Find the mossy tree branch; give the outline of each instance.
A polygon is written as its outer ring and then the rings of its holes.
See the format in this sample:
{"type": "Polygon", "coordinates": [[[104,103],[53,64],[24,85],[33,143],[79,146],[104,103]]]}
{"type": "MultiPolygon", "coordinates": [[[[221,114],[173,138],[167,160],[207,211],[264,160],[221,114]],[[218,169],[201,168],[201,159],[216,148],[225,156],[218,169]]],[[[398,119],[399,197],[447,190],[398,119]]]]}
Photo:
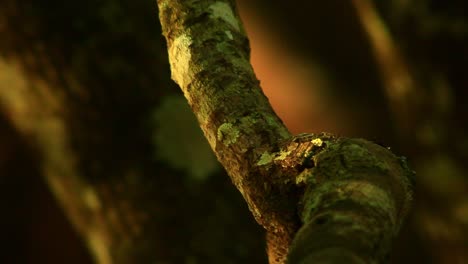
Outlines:
{"type": "Polygon", "coordinates": [[[167,41],[172,74],[172,78],[179,84],[197,117],[203,131],[216,155],[247,202],[256,220],[267,229],[270,263],[284,263],[289,250],[289,263],[309,263],[326,260],[330,263],[366,263],[385,259],[390,249],[391,240],[396,236],[411,199],[411,190],[409,178],[412,172],[407,168],[406,163],[384,148],[364,140],[350,139],[338,139],[326,134],[316,135],[306,134],[292,137],[270,106],[260,87],[249,62],[249,51],[248,40],[236,10],[234,1],[228,0],[219,1],[211,0],[198,1],[190,0],[158,0],[160,21],[167,41]]]}
{"type": "Polygon", "coordinates": [[[284,195],[292,190],[292,184],[287,185],[274,183],[281,180],[281,174],[277,174],[263,166],[256,165],[264,153],[276,150],[280,142],[290,137],[289,132],[274,112],[260,88],[249,61],[249,51],[248,40],[232,1],[174,1],[158,1],[161,22],[168,44],[169,55],[173,79],[179,84],[197,117],[203,131],[218,158],[229,173],[233,182],[243,195],[257,221],[269,230],[276,230],[276,232],[292,234],[295,228],[293,224],[296,220],[294,202],[291,195],[284,195]]]}

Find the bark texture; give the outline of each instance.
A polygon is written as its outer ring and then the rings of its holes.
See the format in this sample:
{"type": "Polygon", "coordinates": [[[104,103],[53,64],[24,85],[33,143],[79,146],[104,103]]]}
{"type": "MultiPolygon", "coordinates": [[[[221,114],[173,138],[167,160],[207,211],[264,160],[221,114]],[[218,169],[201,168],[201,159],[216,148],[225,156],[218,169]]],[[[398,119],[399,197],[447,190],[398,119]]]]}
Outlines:
{"type": "Polygon", "coordinates": [[[325,260],[332,264],[350,260],[354,263],[383,261],[387,257],[392,240],[397,234],[411,199],[411,184],[409,178],[412,173],[407,167],[405,162],[391,154],[389,150],[364,140],[352,139],[338,139],[326,134],[317,135],[307,134],[292,137],[270,107],[268,101],[262,93],[249,62],[248,42],[233,1],[160,1],[158,3],[163,33],[167,39],[172,78],[179,84],[197,117],[203,131],[216,155],[247,202],[255,218],[267,231],[270,263],[284,263],[289,252],[289,263],[312,263],[325,260]]]}
{"type": "MultiPolygon", "coordinates": [[[[206,263],[260,263],[259,245],[245,245],[245,241],[254,241],[257,230],[250,225],[238,200],[225,182],[215,176],[201,184],[185,184],[189,173],[153,157],[168,150],[153,144],[153,135],[171,125],[170,121],[154,124],[151,120],[155,109],[159,109],[166,96],[175,93],[166,75],[166,62],[152,10],[147,1],[22,1],[0,1],[0,20],[1,48],[0,75],[5,84],[0,88],[0,108],[17,134],[37,152],[39,168],[58,200],[99,263],[195,262],[206,263]]],[[[283,263],[289,250],[291,263],[301,263],[321,257],[345,259],[379,260],[385,258],[408,204],[410,194],[406,177],[412,173],[385,149],[361,140],[336,139],[329,135],[301,135],[292,137],[273,111],[262,92],[250,66],[248,41],[232,1],[159,1],[160,17],[168,43],[173,77],[181,86],[218,158],[229,172],[232,180],[243,195],[257,221],[266,228],[271,263],[283,263]],[[356,247],[342,241],[343,233],[360,242],[356,247]],[[348,254],[336,256],[334,248],[344,248],[348,254]],[[363,223],[374,226],[361,234],[363,223]]]]}
{"type": "Polygon", "coordinates": [[[412,173],[407,167],[404,158],[399,158],[392,154],[385,148],[361,139],[331,139],[319,141],[321,145],[317,147],[317,139],[310,138],[311,142],[315,140],[315,149],[305,155],[312,157],[305,161],[310,167],[301,172],[300,178],[306,186],[306,190],[299,204],[299,209],[303,225],[296,235],[289,256],[289,263],[380,263],[388,259],[391,245],[393,240],[397,235],[408,209],[412,191],[411,183],[412,173]]]}
{"type": "MultiPolygon", "coordinates": [[[[466,87],[468,82],[466,71],[468,59],[468,20],[464,10],[468,9],[468,2],[427,0],[417,1],[303,1],[294,5],[286,5],[280,0],[243,1],[259,7],[250,12],[265,16],[268,28],[273,28],[289,44],[289,50],[303,61],[319,63],[321,69],[328,71],[334,84],[326,88],[326,94],[334,94],[342,107],[351,115],[345,120],[352,120],[350,125],[341,121],[336,123],[348,130],[329,128],[324,130],[351,135],[357,135],[384,143],[399,153],[405,153],[414,168],[418,173],[415,193],[418,198],[405,227],[398,239],[392,259],[396,263],[412,262],[463,263],[468,259],[468,252],[465,248],[468,243],[466,223],[467,164],[468,156],[467,139],[468,95],[466,87]]],[[[316,125],[311,129],[315,131],[322,129],[316,125]]],[[[325,116],[334,116],[329,110],[325,116]]]]}
{"type": "MultiPolygon", "coordinates": [[[[289,132],[273,111],[267,99],[262,93],[249,61],[249,50],[248,41],[234,5],[234,1],[158,1],[159,11],[163,32],[167,40],[172,74],[172,78],[179,84],[195,114],[205,135],[219,160],[225,167],[235,185],[243,195],[256,220],[274,235],[284,241],[283,245],[289,244],[297,225],[297,218],[295,214],[293,184],[276,184],[284,181],[283,177],[290,176],[274,173],[256,164],[269,151],[274,151],[280,142],[290,137],[289,132]]],[[[284,256],[287,246],[277,246],[284,256]]]]}

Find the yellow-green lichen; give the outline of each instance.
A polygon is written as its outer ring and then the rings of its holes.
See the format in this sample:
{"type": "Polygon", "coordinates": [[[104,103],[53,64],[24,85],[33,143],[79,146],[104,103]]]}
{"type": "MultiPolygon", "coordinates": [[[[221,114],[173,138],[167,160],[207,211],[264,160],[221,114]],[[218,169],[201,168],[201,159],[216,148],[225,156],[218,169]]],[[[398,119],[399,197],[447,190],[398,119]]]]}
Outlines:
{"type": "Polygon", "coordinates": [[[304,184],[308,182],[313,180],[313,177],[311,177],[312,172],[311,169],[306,169],[303,171],[297,176],[296,177],[295,181],[296,185],[304,184]]]}
{"type": "Polygon", "coordinates": [[[348,183],[345,181],[330,181],[322,183],[318,186],[314,187],[313,191],[307,191],[305,195],[303,200],[304,204],[303,214],[301,218],[305,222],[309,222],[311,217],[313,216],[317,208],[321,207],[323,208],[328,206],[328,204],[338,202],[336,201],[344,200],[348,199],[347,195],[343,192],[343,185],[348,183]]]}
{"type": "Polygon", "coordinates": [[[209,7],[214,18],[219,18],[230,24],[230,25],[238,31],[240,31],[240,26],[238,20],[235,16],[229,4],[224,2],[216,2],[209,7]]]}
{"type": "Polygon", "coordinates": [[[178,83],[183,89],[191,82],[191,76],[189,73],[190,67],[191,53],[190,46],[192,43],[191,37],[187,34],[181,34],[172,41],[168,50],[171,70],[172,75],[172,79],[178,83]]]}
{"type": "Polygon", "coordinates": [[[226,30],[225,33],[230,40],[233,40],[234,39],[232,33],[230,31],[226,30]]]}
{"type": "Polygon", "coordinates": [[[234,126],[230,123],[225,123],[218,127],[217,134],[217,139],[220,141],[226,146],[236,143],[237,139],[240,135],[240,131],[234,126]]]}
{"type": "Polygon", "coordinates": [[[267,151],[265,151],[261,156],[259,160],[256,164],[259,166],[265,165],[271,163],[273,160],[275,156],[275,154],[274,153],[270,153],[267,151]]]}
{"type": "Polygon", "coordinates": [[[275,158],[273,159],[276,160],[282,160],[286,159],[291,152],[292,151],[283,151],[279,152],[279,155],[275,158]]]}
{"type": "Polygon", "coordinates": [[[158,4],[158,5],[160,12],[161,12],[168,7],[170,7],[169,2],[173,0],[167,0],[165,1],[160,1],[162,2],[158,4]]]}
{"type": "Polygon", "coordinates": [[[319,138],[315,138],[317,139],[314,139],[310,142],[313,142],[311,143],[318,147],[321,147],[323,143],[323,141],[319,138]]]}

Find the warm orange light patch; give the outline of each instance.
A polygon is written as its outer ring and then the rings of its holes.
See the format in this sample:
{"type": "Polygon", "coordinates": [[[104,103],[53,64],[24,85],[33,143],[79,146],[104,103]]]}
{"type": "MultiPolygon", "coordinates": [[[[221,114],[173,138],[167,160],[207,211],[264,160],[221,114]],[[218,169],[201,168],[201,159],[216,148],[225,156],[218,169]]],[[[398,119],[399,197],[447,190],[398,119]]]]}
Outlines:
{"type": "Polygon", "coordinates": [[[318,66],[294,55],[286,43],[274,34],[274,30],[269,30],[247,5],[241,1],[239,5],[241,16],[250,41],[251,49],[251,61],[258,79],[260,80],[262,89],[277,113],[292,133],[328,131],[338,131],[336,116],[331,113],[325,97],[322,91],[329,85],[327,77],[318,66]]]}

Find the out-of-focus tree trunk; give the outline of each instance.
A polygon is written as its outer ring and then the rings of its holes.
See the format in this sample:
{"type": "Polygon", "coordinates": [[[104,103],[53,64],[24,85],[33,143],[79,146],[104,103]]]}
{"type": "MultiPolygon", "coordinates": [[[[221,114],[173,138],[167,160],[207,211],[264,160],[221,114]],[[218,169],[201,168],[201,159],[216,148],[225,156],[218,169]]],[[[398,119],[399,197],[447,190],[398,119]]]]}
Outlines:
{"type": "Polygon", "coordinates": [[[240,263],[252,260],[260,263],[264,258],[261,231],[253,223],[243,203],[220,168],[195,123],[193,115],[170,79],[165,51],[154,4],[144,1],[67,1],[1,1],[0,6],[0,105],[2,112],[13,125],[18,136],[24,139],[36,153],[40,170],[57,199],[98,263],[162,263],[169,262],[240,263]]]}
{"type": "Polygon", "coordinates": [[[410,155],[419,174],[418,192],[421,198],[415,209],[412,221],[416,233],[420,235],[434,260],[439,263],[464,263],[468,257],[466,249],[468,233],[467,224],[468,214],[466,196],[468,187],[466,158],[468,158],[467,137],[467,89],[468,79],[463,69],[466,69],[468,60],[468,20],[464,12],[468,7],[465,1],[442,1],[425,0],[404,2],[354,1],[356,7],[373,47],[377,63],[396,123],[399,128],[398,138],[404,151],[410,155]]]}

